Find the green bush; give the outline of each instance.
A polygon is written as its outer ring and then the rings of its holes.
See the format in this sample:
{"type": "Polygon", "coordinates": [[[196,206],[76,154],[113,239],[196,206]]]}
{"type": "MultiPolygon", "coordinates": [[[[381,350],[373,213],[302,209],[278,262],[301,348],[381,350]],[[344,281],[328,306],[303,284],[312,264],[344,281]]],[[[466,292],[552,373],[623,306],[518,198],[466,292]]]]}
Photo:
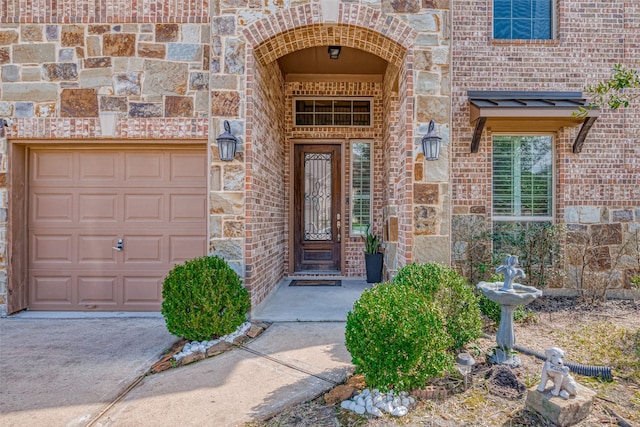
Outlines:
{"type": "Polygon", "coordinates": [[[440,375],[453,369],[453,355],[456,350],[472,340],[482,335],[482,325],[477,299],[472,289],[454,270],[437,264],[411,264],[400,269],[392,283],[379,284],[365,291],[348,314],[345,338],[347,348],[358,371],[364,375],[368,386],[383,389],[394,388],[402,391],[424,386],[426,380],[440,375]]]}
{"type": "Polygon", "coordinates": [[[167,328],[170,333],[191,340],[207,340],[225,335],[234,332],[246,319],[246,314],[250,307],[250,299],[247,291],[242,285],[241,279],[228,265],[225,260],[216,256],[203,256],[175,266],[164,279],[162,313],[165,318],[167,328]]]}
{"type": "Polygon", "coordinates": [[[453,339],[453,351],[482,335],[482,322],[477,298],[472,287],[466,284],[466,280],[454,270],[443,265],[431,263],[425,264],[410,264],[401,268],[393,280],[393,284],[405,284],[413,287],[425,295],[430,301],[434,301],[441,309],[445,317],[446,329],[453,339]]]}
{"type": "Polygon", "coordinates": [[[364,291],[360,298],[355,302],[353,310],[348,313],[345,337],[345,344],[352,357],[352,361],[360,373],[364,375],[368,386],[385,390],[393,388],[397,390],[407,390],[424,386],[426,379],[438,376],[453,366],[453,358],[446,350],[452,346],[452,340],[444,327],[444,320],[439,310],[418,291],[410,286],[383,283],[364,291]]]}

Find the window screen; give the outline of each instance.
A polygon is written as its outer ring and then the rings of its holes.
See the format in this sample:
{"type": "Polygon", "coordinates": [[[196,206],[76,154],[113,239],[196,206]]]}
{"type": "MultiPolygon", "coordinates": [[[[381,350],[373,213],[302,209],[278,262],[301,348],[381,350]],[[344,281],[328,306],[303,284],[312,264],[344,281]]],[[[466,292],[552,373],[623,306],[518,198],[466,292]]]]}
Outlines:
{"type": "Polygon", "coordinates": [[[552,39],[553,15],[553,0],[494,0],[493,6],[494,18],[494,39],[552,39]]]}

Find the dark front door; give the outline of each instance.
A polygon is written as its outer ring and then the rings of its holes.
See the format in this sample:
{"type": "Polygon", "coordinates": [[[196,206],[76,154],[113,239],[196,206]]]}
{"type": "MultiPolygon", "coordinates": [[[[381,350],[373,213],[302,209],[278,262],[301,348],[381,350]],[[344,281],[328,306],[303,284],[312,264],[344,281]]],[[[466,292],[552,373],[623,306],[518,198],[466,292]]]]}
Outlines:
{"type": "Polygon", "coordinates": [[[339,145],[295,145],[294,186],[294,227],[295,271],[300,272],[318,271],[340,273],[341,265],[341,252],[340,248],[341,232],[340,204],[341,196],[341,151],[339,145]]]}

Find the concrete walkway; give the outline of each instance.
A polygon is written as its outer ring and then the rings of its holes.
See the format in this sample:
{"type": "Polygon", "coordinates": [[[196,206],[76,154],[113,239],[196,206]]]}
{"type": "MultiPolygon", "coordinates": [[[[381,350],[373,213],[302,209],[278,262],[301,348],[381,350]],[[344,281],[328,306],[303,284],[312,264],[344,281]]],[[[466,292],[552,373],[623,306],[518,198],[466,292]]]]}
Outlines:
{"type": "Polygon", "coordinates": [[[253,319],[276,321],[266,332],[241,348],[183,367],[144,377],[148,369],[176,339],[166,331],[164,320],[159,314],[143,315],[115,313],[103,314],[60,314],[29,312],[0,320],[0,426],[153,426],[194,425],[237,426],[249,421],[268,418],[288,406],[314,398],[341,382],[353,368],[344,345],[344,329],[347,312],[366,285],[361,281],[344,281],[342,287],[288,287],[284,281],[269,300],[252,311],[253,319]]]}

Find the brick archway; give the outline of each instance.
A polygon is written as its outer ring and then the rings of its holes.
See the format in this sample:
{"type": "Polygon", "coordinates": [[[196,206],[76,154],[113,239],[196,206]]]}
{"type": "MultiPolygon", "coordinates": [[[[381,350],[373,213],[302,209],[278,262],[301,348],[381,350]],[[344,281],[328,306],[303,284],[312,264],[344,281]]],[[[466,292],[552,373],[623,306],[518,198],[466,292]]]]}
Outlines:
{"type": "MultiPolygon", "coordinates": [[[[245,183],[245,245],[244,250],[245,272],[245,284],[250,290],[253,304],[260,302],[284,276],[292,272],[290,221],[291,178],[288,174],[291,166],[290,147],[286,144],[291,117],[286,114],[286,82],[276,59],[296,51],[317,46],[338,45],[360,50],[380,57],[389,64],[378,89],[368,89],[371,93],[380,90],[380,111],[384,111],[385,130],[375,134],[379,145],[379,163],[382,173],[380,180],[388,179],[399,193],[386,200],[381,200],[378,212],[382,212],[385,205],[394,205],[394,219],[402,218],[397,234],[397,256],[411,260],[411,239],[412,169],[414,102],[414,46],[418,33],[401,19],[372,8],[356,4],[339,4],[337,16],[332,20],[326,20],[322,11],[322,3],[313,3],[285,9],[250,24],[243,31],[246,47],[246,78],[244,86],[246,137],[244,141],[245,183]]],[[[341,271],[350,274],[358,268],[345,262],[341,271]]],[[[362,252],[354,246],[360,243],[351,242],[351,250],[362,252]]],[[[377,218],[380,230],[385,218],[377,218]]]]}
{"type": "Polygon", "coordinates": [[[243,32],[249,46],[253,51],[256,60],[264,66],[291,52],[310,47],[326,45],[339,45],[359,49],[377,55],[400,69],[408,49],[411,48],[417,35],[416,31],[398,18],[365,6],[354,4],[340,4],[336,23],[322,22],[321,4],[315,3],[287,9],[251,24],[243,32]],[[366,22],[367,28],[361,25],[366,22]]]}

